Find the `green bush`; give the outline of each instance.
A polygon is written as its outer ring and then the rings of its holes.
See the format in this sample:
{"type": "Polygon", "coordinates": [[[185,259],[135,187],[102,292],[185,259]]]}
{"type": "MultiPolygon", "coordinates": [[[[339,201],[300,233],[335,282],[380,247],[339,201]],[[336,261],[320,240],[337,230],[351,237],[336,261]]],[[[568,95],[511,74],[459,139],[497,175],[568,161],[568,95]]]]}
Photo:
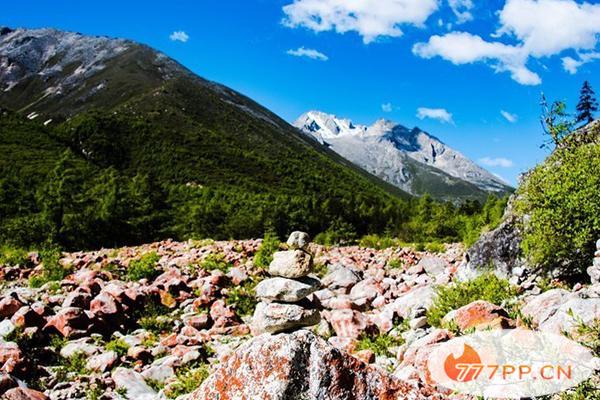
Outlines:
{"type": "Polygon", "coordinates": [[[600,185],[600,145],[589,143],[577,146],[559,147],[544,163],[533,169],[525,179],[518,191],[518,199],[515,205],[516,211],[522,216],[528,215],[523,234],[522,249],[533,264],[549,269],[559,266],[573,274],[582,273],[589,264],[595,251],[595,242],[600,236],[600,197],[597,192],[600,185]]]}
{"type": "Polygon", "coordinates": [[[179,369],[176,374],[177,376],[177,381],[170,385],[165,391],[166,396],[171,399],[174,399],[182,395],[190,393],[199,387],[202,382],[209,376],[209,369],[207,364],[199,363],[195,363],[195,365],[185,366],[179,369]]]}
{"type": "Polygon", "coordinates": [[[425,251],[427,251],[433,253],[444,253],[446,249],[445,248],[444,244],[440,243],[433,242],[425,244],[425,251]]]}
{"type": "Polygon", "coordinates": [[[130,346],[123,339],[119,338],[118,339],[114,339],[106,343],[105,348],[108,351],[115,351],[118,355],[120,357],[127,355],[128,350],[130,346]]]}
{"type": "Polygon", "coordinates": [[[260,268],[267,269],[273,258],[273,254],[279,249],[280,241],[276,234],[272,231],[269,231],[264,234],[264,238],[262,243],[260,247],[254,256],[254,265],[260,268]]]}
{"type": "Polygon", "coordinates": [[[254,280],[249,279],[240,285],[230,288],[225,299],[226,304],[233,306],[237,315],[240,317],[251,315],[253,314],[258,301],[255,294],[255,288],[257,284],[254,280]]]}
{"type": "Polygon", "coordinates": [[[20,265],[24,265],[28,263],[28,257],[29,251],[25,249],[8,245],[0,246],[0,265],[4,264],[12,266],[20,265]]]}
{"type": "Polygon", "coordinates": [[[128,279],[132,281],[136,281],[142,279],[147,279],[151,280],[160,274],[160,272],[157,268],[157,263],[160,258],[156,252],[150,252],[141,256],[139,259],[131,261],[128,268],[126,274],[128,279]]]}
{"type": "Polygon", "coordinates": [[[203,269],[208,271],[217,270],[227,273],[231,268],[232,264],[225,261],[225,256],[222,254],[209,254],[203,261],[200,266],[203,269]]]}
{"type": "Polygon", "coordinates": [[[405,341],[400,337],[395,337],[388,334],[381,334],[373,335],[363,334],[359,337],[356,349],[359,350],[372,350],[376,355],[392,357],[396,355],[390,351],[390,347],[396,347],[402,345],[405,341]]]}
{"type": "Polygon", "coordinates": [[[31,277],[29,281],[30,286],[37,288],[49,282],[59,281],[65,278],[72,270],[70,267],[65,267],[59,263],[62,255],[61,250],[53,246],[40,251],[40,259],[43,265],[41,274],[38,274],[31,277]]]}
{"type": "Polygon", "coordinates": [[[507,280],[499,278],[492,272],[488,272],[481,275],[470,281],[458,282],[454,282],[448,285],[440,286],[436,287],[436,296],[432,305],[427,313],[428,323],[432,326],[441,327],[444,316],[450,311],[455,310],[472,302],[478,300],[483,300],[500,306],[506,300],[514,298],[517,294],[516,288],[512,287],[507,280]]]}

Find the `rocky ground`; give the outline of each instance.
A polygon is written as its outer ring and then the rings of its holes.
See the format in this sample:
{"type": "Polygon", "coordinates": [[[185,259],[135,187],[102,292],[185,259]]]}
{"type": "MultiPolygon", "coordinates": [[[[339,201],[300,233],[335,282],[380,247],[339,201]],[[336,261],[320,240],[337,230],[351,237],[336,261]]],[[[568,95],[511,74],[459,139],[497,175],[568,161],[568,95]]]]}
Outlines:
{"type": "MultiPolygon", "coordinates": [[[[259,240],[221,242],[203,241],[176,242],[166,241],[136,247],[64,254],[59,263],[70,271],[64,279],[46,283],[38,288],[29,287],[45,270],[34,252],[26,265],[0,267],[0,392],[6,399],[148,399],[171,398],[212,399],[296,399],[301,393],[309,398],[342,399],[458,398],[428,382],[424,365],[434,345],[474,329],[521,326],[571,335],[588,344],[590,334],[600,318],[600,284],[575,286],[571,290],[517,268],[509,278],[513,295],[498,305],[477,299],[437,316],[445,308],[436,303],[437,287],[451,287],[454,278],[461,274],[464,251],[460,245],[447,245],[445,253],[437,254],[398,248],[378,250],[355,247],[327,247],[311,244],[307,249],[314,263],[309,277],[298,277],[302,284],[291,300],[318,310],[320,323],[291,333],[258,335],[266,329],[251,322],[258,300],[255,294],[256,284],[269,278],[267,268],[255,265],[253,258],[263,243],[259,240]]],[[[265,284],[258,288],[263,308],[282,298],[265,284]]]]}

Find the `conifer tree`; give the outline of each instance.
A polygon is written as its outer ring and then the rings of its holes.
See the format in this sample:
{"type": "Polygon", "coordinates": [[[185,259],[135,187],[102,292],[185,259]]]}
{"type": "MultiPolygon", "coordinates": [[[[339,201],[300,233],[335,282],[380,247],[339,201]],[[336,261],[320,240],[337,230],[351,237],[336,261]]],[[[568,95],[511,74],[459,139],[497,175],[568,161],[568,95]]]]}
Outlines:
{"type": "Polygon", "coordinates": [[[598,104],[596,99],[595,94],[591,86],[588,81],[585,81],[582,87],[580,94],[580,99],[576,109],[577,111],[576,123],[582,123],[586,124],[591,123],[594,119],[594,113],[598,111],[598,104]]]}

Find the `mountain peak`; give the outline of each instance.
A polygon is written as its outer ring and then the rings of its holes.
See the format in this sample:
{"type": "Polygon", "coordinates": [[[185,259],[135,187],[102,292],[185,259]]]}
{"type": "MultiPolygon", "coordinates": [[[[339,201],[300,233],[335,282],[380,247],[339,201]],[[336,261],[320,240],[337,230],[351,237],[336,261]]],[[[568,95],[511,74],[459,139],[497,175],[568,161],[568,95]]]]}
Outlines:
{"type": "Polygon", "coordinates": [[[435,137],[416,127],[411,129],[388,119],[379,119],[369,126],[355,124],[349,119],[315,110],[311,110],[296,120],[293,125],[322,144],[330,147],[344,157],[372,173],[412,194],[423,194],[424,186],[419,180],[419,175],[428,175],[429,179],[446,181],[436,184],[455,186],[461,182],[472,185],[474,191],[491,192],[503,192],[510,190],[505,183],[435,137]]]}

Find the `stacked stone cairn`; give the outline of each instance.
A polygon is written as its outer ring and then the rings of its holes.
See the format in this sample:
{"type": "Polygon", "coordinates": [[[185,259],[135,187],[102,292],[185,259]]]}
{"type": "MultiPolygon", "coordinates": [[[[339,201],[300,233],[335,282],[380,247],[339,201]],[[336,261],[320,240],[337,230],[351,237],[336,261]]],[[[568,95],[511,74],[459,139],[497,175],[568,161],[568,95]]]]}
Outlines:
{"type": "Polygon", "coordinates": [[[288,250],[275,252],[268,271],[272,277],[259,283],[256,288],[256,295],[260,301],[256,307],[252,322],[252,330],[253,334],[288,332],[304,327],[315,325],[320,321],[320,313],[316,306],[307,297],[320,288],[322,283],[317,279],[308,276],[312,269],[313,263],[312,256],[307,250],[310,240],[308,234],[301,232],[293,232],[287,242],[288,250]]]}
{"type": "Polygon", "coordinates": [[[591,279],[591,283],[594,284],[599,284],[600,282],[600,241],[599,239],[596,243],[596,248],[595,257],[593,261],[593,265],[588,268],[587,272],[591,279]]]}

